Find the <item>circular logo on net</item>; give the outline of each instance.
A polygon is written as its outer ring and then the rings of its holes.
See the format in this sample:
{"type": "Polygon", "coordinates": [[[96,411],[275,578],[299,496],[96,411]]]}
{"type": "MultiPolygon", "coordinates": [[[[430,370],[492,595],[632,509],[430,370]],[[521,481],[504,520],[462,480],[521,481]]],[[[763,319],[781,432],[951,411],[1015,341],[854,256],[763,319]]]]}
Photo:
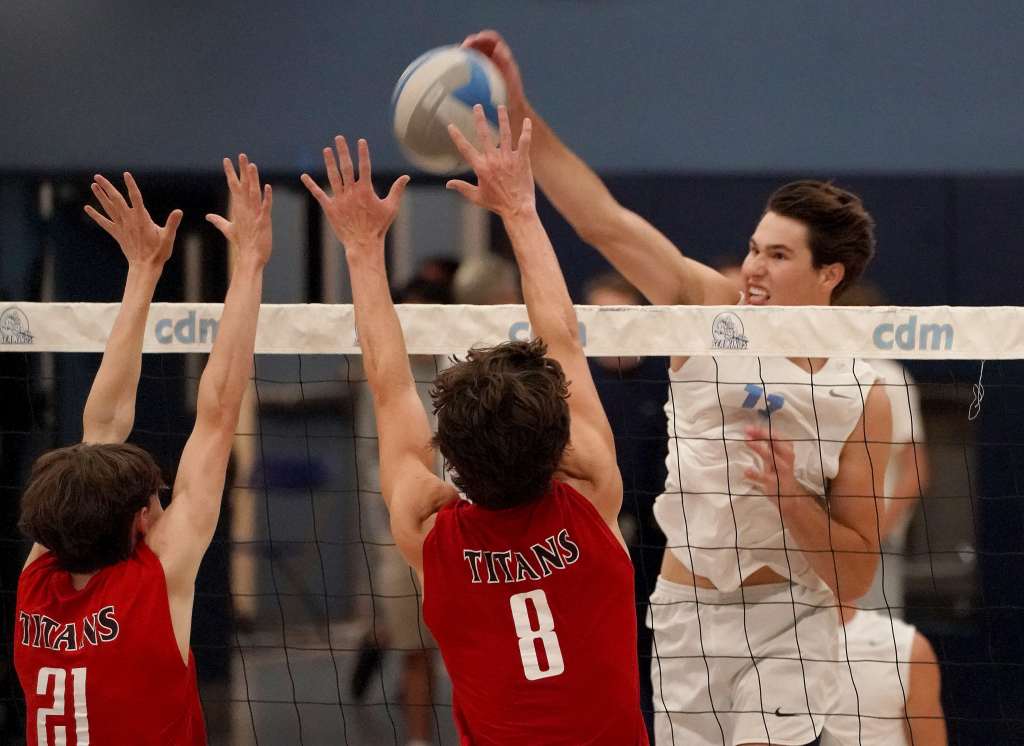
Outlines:
{"type": "Polygon", "coordinates": [[[28,319],[25,313],[16,307],[9,307],[0,314],[0,344],[29,344],[34,340],[30,332],[28,319]]]}
{"type": "Polygon", "coordinates": [[[712,340],[714,349],[747,349],[749,342],[748,338],[744,334],[744,328],[741,320],[738,315],[732,312],[722,312],[713,319],[712,326],[712,340]]]}

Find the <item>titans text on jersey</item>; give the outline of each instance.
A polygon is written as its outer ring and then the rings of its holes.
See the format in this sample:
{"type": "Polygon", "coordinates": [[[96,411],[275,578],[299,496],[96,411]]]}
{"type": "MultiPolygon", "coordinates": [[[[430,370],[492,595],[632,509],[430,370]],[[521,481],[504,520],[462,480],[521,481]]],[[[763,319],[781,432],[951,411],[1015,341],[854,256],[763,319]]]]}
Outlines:
{"type": "Polygon", "coordinates": [[[55,620],[44,614],[32,614],[19,610],[19,619],[21,626],[21,644],[25,646],[40,647],[57,651],[76,651],[88,645],[94,646],[116,639],[120,629],[115,617],[115,606],[108,605],[82,619],[80,626],[74,622],[64,623],[55,620]]]}
{"type": "Polygon", "coordinates": [[[534,544],[525,552],[510,549],[498,552],[473,549],[464,549],[463,556],[469,565],[473,583],[483,583],[482,577],[486,573],[487,583],[517,583],[526,580],[540,581],[542,577],[548,577],[555,570],[563,570],[578,560],[580,556],[579,546],[570,539],[568,529],[563,529],[555,535],[547,537],[543,542],[534,544]]]}

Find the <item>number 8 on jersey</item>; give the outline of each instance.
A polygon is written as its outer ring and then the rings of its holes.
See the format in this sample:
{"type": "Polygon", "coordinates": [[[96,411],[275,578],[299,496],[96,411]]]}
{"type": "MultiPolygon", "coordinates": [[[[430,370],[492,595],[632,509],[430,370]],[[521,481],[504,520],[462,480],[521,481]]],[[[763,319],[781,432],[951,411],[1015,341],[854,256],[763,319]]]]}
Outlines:
{"type": "Polygon", "coordinates": [[[526,678],[531,681],[561,675],[564,671],[564,664],[557,636],[554,630],[554,622],[544,589],[537,589],[532,591],[513,595],[509,599],[519,644],[520,653],[526,678]],[[538,640],[543,648],[547,663],[547,669],[541,670],[536,644],[538,640]],[[529,613],[528,601],[532,602],[537,621],[537,629],[533,627],[529,613]]]}

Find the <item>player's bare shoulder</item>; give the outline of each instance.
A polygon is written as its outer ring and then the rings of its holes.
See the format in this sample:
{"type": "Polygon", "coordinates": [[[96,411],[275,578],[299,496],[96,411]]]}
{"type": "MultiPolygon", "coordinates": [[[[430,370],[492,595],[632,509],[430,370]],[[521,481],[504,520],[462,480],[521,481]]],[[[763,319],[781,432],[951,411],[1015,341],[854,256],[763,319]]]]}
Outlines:
{"type": "Polygon", "coordinates": [[[426,470],[422,470],[399,483],[389,497],[391,530],[397,547],[410,564],[418,570],[422,570],[423,544],[434,525],[436,514],[446,505],[460,498],[454,486],[426,470]]]}

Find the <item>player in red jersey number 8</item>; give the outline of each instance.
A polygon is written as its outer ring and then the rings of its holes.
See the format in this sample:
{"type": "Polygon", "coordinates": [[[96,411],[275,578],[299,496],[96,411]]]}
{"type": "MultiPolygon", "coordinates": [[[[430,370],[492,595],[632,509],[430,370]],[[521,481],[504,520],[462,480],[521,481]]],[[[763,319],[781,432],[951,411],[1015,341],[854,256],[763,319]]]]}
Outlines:
{"type": "Polygon", "coordinates": [[[357,325],[378,426],[382,491],[397,546],[424,583],[424,617],[438,643],[453,683],[453,713],[462,743],[482,746],[504,744],[638,746],[648,743],[639,705],[632,567],[615,523],[623,495],[612,436],[583,355],[575,314],[551,244],[537,216],[529,152],[529,125],[513,148],[507,112],[500,109],[500,142],[495,147],[480,110],[474,112],[482,146],[478,151],[451,129],[452,139],[477,174],[478,185],[453,180],[448,187],[500,216],[512,241],[530,322],[539,339],[474,350],[437,376],[432,393],[439,426],[433,439],[411,373],[402,333],[390,296],[384,262],[384,236],[396,214],[406,177],[399,178],[383,201],[372,192],[368,146],[360,140],[358,180],[344,139],[323,153],[333,194],[328,195],[306,175],[303,181],[320,203],[344,248],[352,282],[357,325]],[[433,446],[440,450],[466,500],[432,472],[433,446]]]}

